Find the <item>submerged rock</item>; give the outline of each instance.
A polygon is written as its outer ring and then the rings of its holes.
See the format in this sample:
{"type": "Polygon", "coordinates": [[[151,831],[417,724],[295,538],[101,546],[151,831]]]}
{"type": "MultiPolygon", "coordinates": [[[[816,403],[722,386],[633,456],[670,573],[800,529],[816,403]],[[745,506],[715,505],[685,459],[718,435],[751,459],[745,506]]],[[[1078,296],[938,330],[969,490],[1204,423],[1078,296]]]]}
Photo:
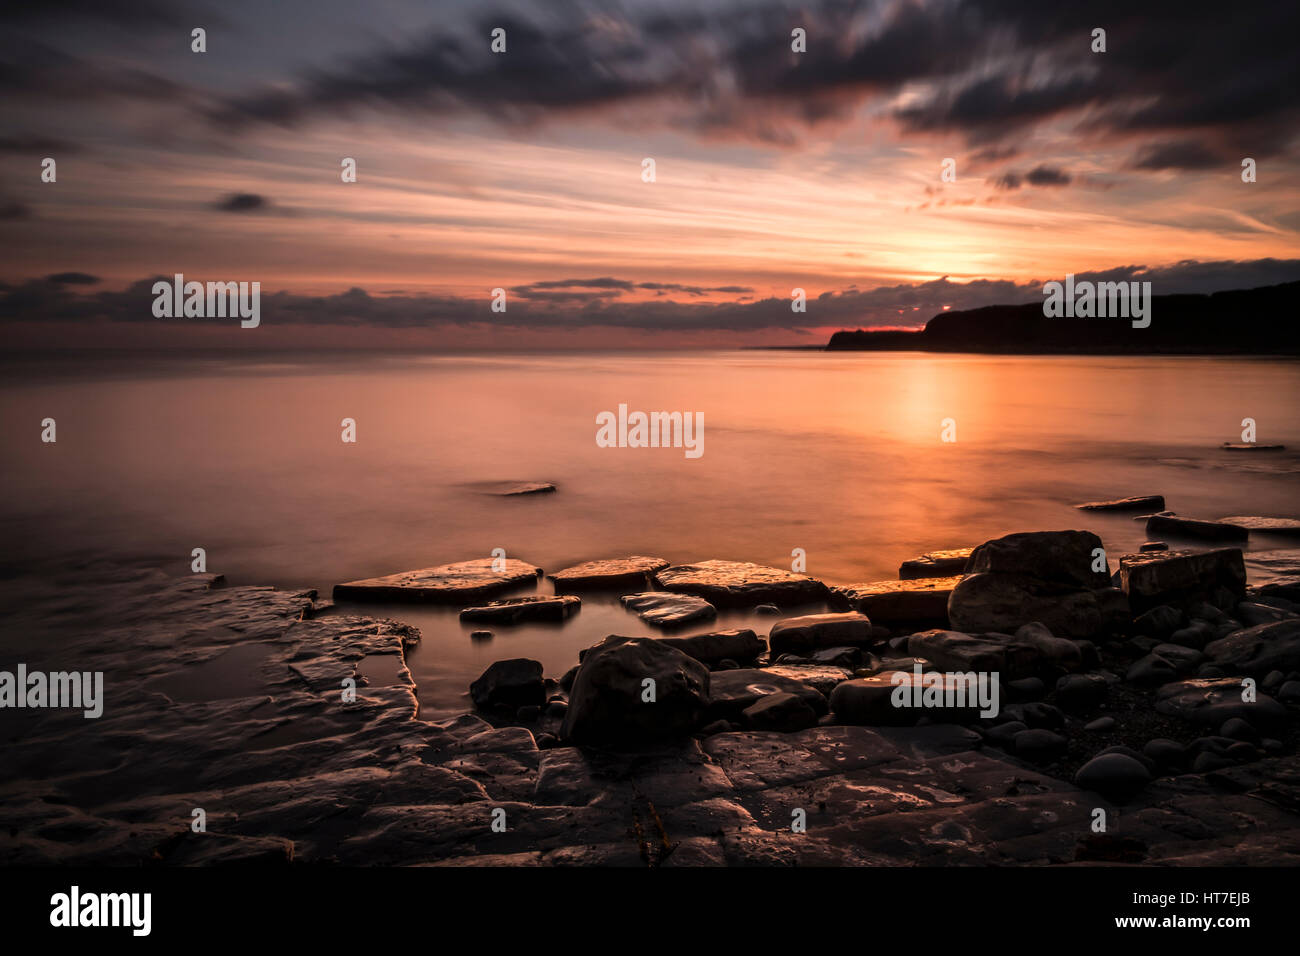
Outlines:
{"type": "Polygon", "coordinates": [[[541,662],[529,659],[518,658],[493,662],[470,687],[470,693],[476,709],[516,712],[520,707],[545,704],[546,699],[541,662]]]}
{"type": "Polygon", "coordinates": [[[1165,498],[1161,495],[1148,495],[1101,501],[1088,502],[1075,505],[1076,509],[1100,511],[1123,511],[1142,510],[1148,513],[1165,510],[1165,498]]]}
{"type": "Polygon", "coordinates": [[[513,496],[556,492],[556,485],[550,482],[524,481],[517,482],[507,482],[493,483],[484,487],[488,493],[500,496],[513,496]]]}
{"type": "Polygon", "coordinates": [[[579,598],[572,596],[530,596],[491,602],[482,606],[466,608],[458,616],[463,621],[503,624],[514,624],[530,621],[557,622],[565,620],[579,609],[581,602],[579,598]]]}
{"type": "Polygon", "coordinates": [[[781,620],[772,627],[769,634],[770,651],[774,656],[786,653],[799,653],[820,648],[865,644],[871,641],[871,621],[863,614],[855,612],[808,615],[781,620]]]}
{"type": "Polygon", "coordinates": [[[692,595],[661,592],[646,592],[621,597],[623,606],[637,614],[646,623],[659,627],[674,627],[697,621],[711,620],[716,617],[716,609],[708,602],[692,595]]]}
{"type": "Polygon", "coordinates": [[[960,576],[943,577],[928,577],[894,581],[890,580],[850,586],[832,588],[833,601],[867,615],[873,622],[899,625],[916,624],[948,625],[948,602],[952,592],[960,580],[960,576]]]}
{"type": "Polygon", "coordinates": [[[542,573],[542,569],[519,560],[507,558],[482,558],[338,584],[332,589],[335,601],[347,600],[376,602],[401,601],[436,603],[458,603],[495,594],[535,581],[542,573]]]}
{"type": "Polygon", "coordinates": [[[1200,552],[1182,550],[1159,553],[1130,554],[1120,557],[1120,583],[1135,613],[1140,613],[1160,605],[1183,605],[1197,601],[1214,601],[1225,591],[1234,604],[1245,596],[1246,574],[1242,553],[1237,547],[1200,552]]]}
{"type": "Polygon", "coordinates": [[[943,577],[959,575],[964,571],[973,549],[963,548],[928,552],[915,558],[904,561],[899,567],[899,578],[903,580],[943,577]]]}
{"type": "Polygon", "coordinates": [[[1240,442],[1236,443],[1226,442],[1220,446],[1223,450],[1236,451],[1273,451],[1284,450],[1285,446],[1281,444],[1261,444],[1253,442],[1240,442]]]}
{"type": "Polygon", "coordinates": [[[1246,540],[1249,536],[1249,531],[1244,527],[1226,522],[1200,520],[1171,516],[1152,515],[1147,521],[1146,529],[1149,534],[1157,533],[1215,541],[1229,541],[1246,540]]]}
{"type": "Polygon", "coordinates": [[[661,558],[635,555],[630,557],[589,561],[562,570],[548,576],[554,583],[557,592],[584,590],[623,590],[632,589],[643,590],[647,587],[652,574],[669,566],[669,562],[661,558]]]}
{"type": "Polygon", "coordinates": [[[587,651],[574,679],[560,737],[582,744],[638,747],[691,734],[700,724],[709,700],[711,674],[703,664],[658,639],[612,636],[587,651]]]}
{"type": "Polygon", "coordinates": [[[827,598],[827,588],[822,582],[805,575],[750,563],[719,560],[711,560],[694,564],[671,567],[654,573],[655,585],[668,590],[703,597],[717,607],[746,607],[764,603],[787,605],[815,602],[827,598]]]}
{"type": "Polygon", "coordinates": [[[1300,535],[1300,520],[1296,519],[1252,516],[1231,516],[1218,519],[1222,522],[1231,524],[1252,531],[1282,535],[1300,535]]]}

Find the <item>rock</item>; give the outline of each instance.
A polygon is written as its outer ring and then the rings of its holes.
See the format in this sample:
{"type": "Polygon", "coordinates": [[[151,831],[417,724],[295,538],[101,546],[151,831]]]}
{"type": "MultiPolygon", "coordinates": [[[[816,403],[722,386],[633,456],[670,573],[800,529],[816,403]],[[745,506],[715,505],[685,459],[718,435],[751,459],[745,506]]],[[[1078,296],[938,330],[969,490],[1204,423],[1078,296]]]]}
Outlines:
{"type": "Polygon", "coordinates": [[[925,624],[946,625],[948,621],[948,602],[954,588],[962,578],[958,576],[946,577],[933,577],[896,581],[888,580],[831,589],[832,599],[836,604],[864,613],[874,621],[902,625],[925,624]]]}
{"type": "Polygon", "coordinates": [[[1171,664],[1180,676],[1194,672],[1203,659],[1203,655],[1197,649],[1171,643],[1157,645],[1151,653],[1163,659],[1171,664]]]}
{"type": "Polygon", "coordinates": [[[568,706],[567,702],[563,700],[553,700],[548,702],[545,712],[546,716],[554,718],[563,718],[567,712],[568,706]]]}
{"type": "Polygon", "coordinates": [[[776,616],[782,613],[780,608],[772,604],[760,604],[754,608],[754,614],[762,616],[776,616]]]}
{"type": "Polygon", "coordinates": [[[1046,687],[1043,681],[1037,677],[1028,677],[1007,682],[1005,686],[1012,699],[1019,701],[1038,701],[1046,694],[1046,687]]]}
{"type": "Polygon", "coordinates": [[[864,652],[860,647],[850,646],[833,646],[813,650],[808,654],[809,662],[817,664],[823,664],[852,670],[862,665],[864,652]]]}
{"type": "Polygon", "coordinates": [[[1139,552],[1163,552],[1168,550],[1168,544],[1163,541],[1147,541],[1142,543],[1139,547],[1139,552]]]}
{"type": "Polygon", "coordinates": [[[485,489],[488,493],[500,496],[514,496],[547,493],[552,493],[557,490],[556,485],[549,482],[523,481],[521,482],[501,482],[485,489]]]}
{"type": "Polygon", "coordinates": [[[700,725],[710,699],[710,673],[704,665],[658,639],[610,636],[601,644],[587,650],[572,687],[568,709],[561,730],[561,737],[575,743],[614,747],[636,747],[689,735],[700,725]],[[653,681],[654,701],[646,701],[647,680],[653,681]]]}
{"type": "Polygon", "coordinates": [[[1093,709],[1100,705],[1107,697],[1109,689],[1104,679],[1094,675],[1072,674],[1061,677],[1056,684],[1055,693],[1058,706],[1068,712],[1076,713],[1093,709]]]}
{"type": "Polygon", "coordinates": [[[1155,687],[1177,680],[1179,675],[1173,664],[1164,658],[1154,654],[1149,654],[1134,662],[1128,669],[1125,675],[1125,681],[1147,687],[1155,687]]]}
{"type": "Polygon", "coordinates": [[[1202,751],[1194,758],[1191,770],[1197,773],[1207,773],[1228,768],[1234,765],[1235,761],[1230,757],[1206,751],[1202,751]]]}
{"type": "Polygon", "coordinates": [[[1275,451],[1284,450],[1285,446],[1281,444],[1260,444],[1253,442],[1240,442],[1238,443],[1226,442],[1220,446],[1223,450],[1251,452],[1262,451],[1275,451]]]}
{"type": "Polygon", "coordinates": [[[652,574],[669,566],[669,562],[661,558],[636,555],[624,558],[588,561],[562,570],[548,576],[554,583],[557,593],[579,591],[616,590],[620,591],[633,590],[642,591],[647,588],[652,574]]]}
{"type": "Polygon", "coordinates": [[[987,740],[994,745],[1009,751],[1014,751],[1014,739],[1017,734],[1028,729],[1024,722],[1012,720],[995,726],[987,730],[985,734],[987,740]]]}
{"type": "Polygon", "coordinates": [[[1148,534],[1157,533],[1215,541],[1245,541],[1249,536],[1248,529],[1230,523],[1190,519],[1173,516],[1152,516],[1147,520],[1146,527],[1148,534]]]}
{"type": "Polygon", "coordinates": [[[903,562],[900,566],[898,575],[901,580],[947,577],[962,574],[973,549],[965,548],[929,552],[903,562]]]}
{"type": "Polygon", "coordinates": [[[501,710],[513,712],[521,707],[542,704],[546,701],[542,663],[531,659],[517,658],[493,662],[470,687],[470,694],[476,708],[486,711],[501,710]]]}
{"type": "Polygon", "coordinates": [[[1209,625],[1203,622],[1196,622],[1185,628],[1180,628],[1169,636],[1168,643],[1198,650],[1202,648],[1211,640],[1217,637],[1209,625]]]}
{"type": "Polygon", "coordinates": [[[783,677],[799,681],[815,689],[824,696],[828,696],[838,684],[853,677],[852,671],[837,666],[826,665],[800,664],[802,665],[777,665],[764,668],[763,672],[769,675],[783,677]]]}
{"type": "Polygon", "coordinates": [[[1291,536],[1300,535],[1300,520],[1285,518],[1250,516],[1232,516],[1219,519],[1220,521],[1245,528],[1249,531],[1291,536]]]}
{"type": "Polygon", "coordinates": [[[733,731],[734,726],[731,722],[724,720],[717,720],[709,723],[702,727],[698,733],[702,736],[711,736],[722,733],[728,733],[733,731]]]}
{"type": "MultiPolygon", "coordinates": [[[[936,670],[934,663],[921,657],[910,657],[888,658],[875,661],[865,668],[868,673],[858,676],[868,676],[872,674],[890,672],[899,670],[912,671],[918,666],[925,672],[936,670]]],[[[903,650],[906,649],[906,637],[903,650]]]]}
{"type": "Polygon", "coordinates": [[[785,653],[798,653],[818,648],[871,642],[871,622],[867,616],[857,612],[808,615],[786,619],[774,624],[770,631],[768,640],[770,651],[773,655],[785,653]]]}
{"type": "Polygon", "coordinates": [[[1242,701],[1243,686],[1238,678],[1205,678],[1199,677],[1167,684],[1157,690],[1155,708],[1158,713],[1180,718],[1204,726],[1221,727],[1223,722],[1233,717],[1239,717],[1258,727],[1266,727],[1289,718],[1286,707],[1267,695],[1258,692],[1254,701],[1242,701]]]}
{"type": "Polygon", "coordinates": [[[764,669],[741,669],[714,673],[711,680],[709,710],[709,719],[723,718],[740,721],[743,712],[763,697],[781,693],[790,693],[804,700],[819,717],[827,712],[827,702],[825,697],[815,689],[803,681],[764,669]]]}
{"type": "Polygon", "coordinates": [[[1300,616],[1292,612],[1266,604],[1251,602],[1240,602],[1237,606],[1235,612],[1237,618],[1247,626],[1257,626],[1287,620],[1293,620],[1300,616]]]}
{"type": "Polygon", "coordinates": [[[1300,705],[1300,680],[1289,680],[1282,684],[1277,693],[1277,698],[1285,704],[1300,705]]]}
{"type": "Polygon", "coordinates": [[[529,621],[558,622],[565,620],[579,609],[581,602],[579,598],[571,596],[531,596],[490,602],[486,605],[467,608],[460,612],[460,620],[467,621],[511,625],[529,621]]]}
{"type": "Polygon", "coordinates": [[[538,705],[526,705],[518,708],[516,712],[516,717],[519,721],[526,722],[530,722],[535,721],[540,718],[543,709],[538,705]]]}
{"type": "Polygon", "coordinates": [[[1039,653],[1043,659],[1053,665],[1069,670],[1078,669],[1082,664],[1082,652],[1075,642],[1062,638],[1054,637],[1048,628],[1039,622],[1031,622],[1017,629],[1014,636],[1016,641],[1033,646],[1039,653]]]}
{"type": "Polygon", "coordinates": [[[1135,796],[1150,782],[1151,776],[1146,767],[1136,759],[1120,753],[1108,753],[1093,758],[1082,766],[1075,775],[1074,782],[1080,788],[1098,793],[1107,799],[1123,802],[1135,796]]]}
{"type": "Polygon", "coordinates": [[[1018,643],[1003,635],[978,637],[954,631],[940,630],[928,630],[909,637],[908,650],[912,655],[931,661],[938,670],[950,672],[997,672],[1005,681],[1031,676],[1040,655],[1037,649],[1029,645],[1018,643]]]}
{"type": "Polygon", "coordinates": [[[977,688],[965,684],[957,674],[924,673],[919,683],[915,672],[895,671],[843,682],[832,691],[830,705],[836,719],[842,723],[873,726],[904,726],[913,724],[923,717],[932,723],[960,723],[976,720],[982,717],[977,688]],[[918,692],[924,705],[928,692],[933,706],[914,706],[918,692]]]}
{"type": "Polygon", "coordinates": [[[653,576],[657,586],[664,589],[703,597],[717,607],[746,607],[764,603],[791,605],[825,600],[828,592],[823,583],[808,576],[751,563],[711,560],[696,564],[671,567],[658,572],[653,576]]]}
{"type": "Polygon", "coordinates": [[[660,638],[662,642],[713,668],[728,660],[735,666],[742,661],[752,664],[767,648],[765,642],[757,636],[753,630],[745,628],[722,631],[682,638],[660,638]]]}
{"type": "Polygon", "coordinates": [[[1165,738],[1156,738],[1147,742],[1143,748],[1143,754],[1154,763],[1161,766],[1174,767],[1182,766],[1186,761],[1186,748],[1178,742],[1165,738]]]}
{"type": "Polygon", "coordinates": [[[1238,672],[1261,678],[1274,669],[1286,672],[1300,670],[1300,618],[1259,625],[1236,632],[1226,637],[1213,641],[1205,646],[1205,654],[1210,662],[1231,672],[1238,672]]]}
{"type": "Polygon", "coordinates": [[[752,731],[775,731],[792,733],[817,725],[819,716],[804,698],[794,694],[784,692],[764,696],[742,712],[744,722],[752,731]]]}
{"type": "Polygon", "coordinates": [[[1084,726],[1084,730],[1089,732],[1100,733],[1106,732],[1112,730],[1116,725],[1116,721],[1113,717],[1107,716],[1103,716],[1089,722],[1084,726]]]}
{"type": "Polygon", "coordinates": [[[1164,510],[1153,514],[1142,514],[1133,516],[1131,520],[1136,521],[1145,521],[1152,517],[1158,516],[1162,517],[1173,516],[1177,513],[1168,510],[1164,510]]]}
{"type": "Polygon", "coordinates": [[[1124,745],[1112,745],[1098,752],[1095,756],[1102,756],[1107,754],[1116,753],[1121,754],[1135,760],[1141,764],[1150,772],[1154,772],[1156,768],[1154,762],[1138,751],[1124,745]]]}
{"type": "Polygon", "coordinates": [[[685,594],[658,592],[644,592],[625,596],[620,599],[624,607],[634,612],[646,623],[658,627],[667,628],[680,626],[694,622],[714,619],[717,612],[713,605],[699,597],[685,594]]]}
{"type": "Polygon", "coordinates": [[[559,685],[566,693],[570,692],[577,674],[579,670],[579,666],[573,666],[560,678],[559,685]]]}
{"type": "Polygon", "coordinates": [[[1225,721],[1220,730],[1220,736],[1251,743],[1260,743],[1261,736],[1258,731],[1242,718],[1234,717],[1225,721]]]}
{"type": "Polygon", "coordinates": [[[1076,508],[1083,510],[1108,511],[1126,511],[1141,510],[1149,513],[1164,510],[1166,501],[1162,495],[1148,495],[1101,501],[1089,502],[1075,505],[1076,508]]]}
{"type": "Polygon", "coordinates": [[[338,584],[332,589],[335,601],[378,602],[403,601],[433,603],[460,603],[494,594],[535,581],[542,573],[542,569],[516,559],[484,558],[338,584]],[[502,570],[494,570],[493,564],[500,566],[502,570]]]}
{"type": "Polygon", "coordinates": [[[1016,755],[1033,762],[1045,762],[1061,755],[1066,751],[1068,744],[1067,739],[1047,729],[1027,729],[1016,734],[1014,738],[1014,751],[1016,755]]]}
{"type": "Polygon", "coordinates": [[[1185,618],[1182,610],[1166,605],[1159,605],[1146,611],[1135,618],[1133,628],[1136,633],[1164,639],[1178,629],[1185,618]]]}
{"type": "Polygon", "coordinates": [[[1078,588],[1103,588],[1109,586],[1109,573],[1104,571],[1093,571],[1094,551],[1103,548],[1100,540],[1094,533],[1083,531],[1049,531],[1012,534],[986,542],[973,550],[965,575],[992,573],[1024,576],[1042,582],[1056,583],[1078,588]]]}
{"type": "Polygon", "coordinates": [[[1134,612],[1141,613],[1160,605],[1183,605],[1212,597],[1219,588],[1227,589],[1239,600],[1245,597],[1246,573],[1241,549],[1227,548],[1201,552],[1183,551],[1124,555],[1120,560],[1121,587],[1127,595],[1134,612]]]}
{"type": "Polygon", "coordinates": [[[491,640],[494,635],[492,631],[488,630],[475,630],[470,632],[470,639],[476,641],[482,641],[491,640]]]}
{"type": "Polygon", "coordinates": [[[1021,705],[1017,705],[1019,718],[1024,720],[1031,728],[1044,728],[1056,730],[1063,729],[1066,724],[1065,714],[1058,708],[1042,702],[1034,702],[1021,705]]]}

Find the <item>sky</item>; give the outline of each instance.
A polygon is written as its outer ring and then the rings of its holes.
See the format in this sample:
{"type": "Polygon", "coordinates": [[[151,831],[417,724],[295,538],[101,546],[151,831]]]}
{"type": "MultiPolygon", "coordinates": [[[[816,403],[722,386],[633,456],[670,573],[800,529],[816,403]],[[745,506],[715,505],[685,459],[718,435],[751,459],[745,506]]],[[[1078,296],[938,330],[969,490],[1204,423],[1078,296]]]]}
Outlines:
{"type": "Polygon", "coordinates": [[[1154,294],[1261,286],[1300,278],[1298,4],[1167,3],[926,0],[763,2],[332,0],[50,0],[4,7],[0,54],[0,333],[14,347],[332,347],[523,348],[819,345],[837,328],[917,327],[942,310],[1041,299],[1041,284],[1068,274],[1152,280],[1154,294]],[[152,282],[179,272],[188,280],[260,282],[262,320],[255,330],[221,318],[154,318],[152,282]],[[791,310],[793,289],[806,291],[806,312],[791,310]],[[342,180],[343,159],[356,160],[356,182],[342,180]],[[1242,182],[1244,158],[1255,160],[1256,182],[1242,182]],[[492,312],[493,289],[505,289],[505,312],[492,312]],[[56,181],[42,181],[44,159],[56,160],[56,181]],[[193,29],[205,30],[205,52],[193,51],[193,29]]]}

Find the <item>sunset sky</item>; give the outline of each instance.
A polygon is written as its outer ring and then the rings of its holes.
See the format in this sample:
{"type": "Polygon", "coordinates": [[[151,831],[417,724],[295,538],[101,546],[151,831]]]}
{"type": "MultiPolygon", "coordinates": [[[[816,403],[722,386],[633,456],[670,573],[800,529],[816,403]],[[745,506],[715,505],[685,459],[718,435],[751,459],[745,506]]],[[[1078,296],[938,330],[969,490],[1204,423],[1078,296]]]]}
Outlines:
{"type": "Polygon", "coordinates": [[[7,10],[0,48],[0,238],[0,320],[14,345],[547,347],[817,344],[838,327],[917,326],[942,309],[1037,299],[1042,282],[1073,272],[1152,278],[1155,293],[1250,287],[1300,278],[1298,5],[1094,2],[1075,14],[1052,2],[649,2],[489,2],[66,0],[7,10]],[[180,272],[188,279],[262,282],[262,326],[150,316],[152,279],[180,272]],[[507,313],[489,312],[492,288],[507,289],[507,313]],[[342,158],[357,159],[357,183],[340,181],[342,158]],[[1242,158],[1258,161],[1258,183],[1242,183],[1242,158]],[[810,297],[805,315],[789,310],[794,286],[810,297]],[[207,53],[191,53],[192,28],[207,30],[207,53]],[[40,181],[42,158],[57,160],[57,183],[40,181]],[[506,53],[490,52],[492,28],[506,29],[506,53]],[[793,28],[807,30],[807,53],[791,52],[793,28]],[[1106,29],[1106,53],[1090,51],[1095,27],[1106,29]],[[956,160],[956,183],[941,182],[941,162],[956,160]],[[656,182],[641,182],[645,157],[656,160],[656,182]]]}

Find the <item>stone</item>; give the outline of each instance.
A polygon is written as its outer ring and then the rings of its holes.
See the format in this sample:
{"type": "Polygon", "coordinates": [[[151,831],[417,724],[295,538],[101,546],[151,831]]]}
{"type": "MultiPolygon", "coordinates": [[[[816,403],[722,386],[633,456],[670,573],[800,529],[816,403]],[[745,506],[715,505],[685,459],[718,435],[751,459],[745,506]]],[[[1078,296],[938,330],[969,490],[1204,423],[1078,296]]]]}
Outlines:
{"type": "Polygon", "coordinates": [[[1099,733],[1103,733],[1114,729],[1117,724],[1115,718],[1108,716],[1103,716],[1089,722],[1084,725],[1084,730],[1090,732],[1099,733]]]}
{"type": "Polygon", "coordinates": [[[1202,726],[1221,727],[1224,722],[1233,717],[1239,717],[1258,727],[1266,727],[1288,719],[1289,713],[1285,706],[1263,693],[1257,693],[1255,701],[1244,701],[1242,682],[1235,678],[1208,678],[1199,677],[1166,684],[1157,690],[1155,708],[1158,713],[1180,718],[1202,726]]]}
{"type": "Polygon", "coordinates": [[[543,709],[538,705],[531,704],[519,707],[516,713],[516,718],[523,722],[530,722],[535,721],[540,718],[543,709]]]}
{"type": "Polygon", "coordinates": [[[908,649],[910,654],[931,661],[937,670],[951,672],[997,672],[1004,681],[1031,676],[1039,658],[1039,652],[1032,646],[1015,642],[1003,635],[1000,640],[988,635],[978,637],[954,631],[933,629],[915,634],[909,638],[908,649]]]}
{"type": "Polygon", "coordinates": [[[1035,647],[1044,661],[1067,670],[1075,670],[1082,666],[1083,658],[1081,649],[1074,641],[1053,636],[1049,629],[1040,622],[1031,622],[1017,629],[1014,635],[1015,641],[1035,647]]]}
{"type": "Polygon", "coordinates": [[[543,668],[540,662],[523,657],[493,662],[470,687],[470,694],[476,708],[487,711],[498,710],[513,712],[524,706],[544,704],[546,699],[543,681],[543,668]]]}
{"type": "Polygon", "coordinates": [[[1218,589],[1223,588],[1235,595],[1238,601],[1245,597],[1246,573],[1241,550],[1236,547],[1199,552],[1187,551],[1123,555],[1120,559],[1120,581],[1134,612],[1139,614],[1161,605],[1184,605],[1213,596],[1218,589]]]}
{"type": "Polygon", "coordinates": [[[968,632],[1013,632],[1023,625],[1037,621],[1048,627],[1052,634],[1062,637],[1082,639],[1122,629],[1128,622],[1127,607],[1117,603],[1118,596],[1103,588],[1089,589],[1056,582],[1047,582],[1023,574],[1003,573],[974,573],[966,575],[956,586],[949,599],[948,616],[952,629],[968,632]]]}
{"type": "Polygon", "coordinates": [[[963,573],[973,549],[965,548],[929,552],[905,561],[900,566],[898,576],[903,580],[947,577],[963,573]]]}
{"type": "Polygon", "coordinates": [[[760,604],[754,608],[754,614],[762,616],[776,616],[782,613],[780,608],[772,604],[760,604]]]}
{"type": "Polygon", "coordinates": [[[710,673],[704,665],[660,640],[649,638],[628,638],[615,635],[587,650],[574,680],[560,736],[577,744],[634,748],[690,735],[702,722],[710,696],[710,673]],[[653,681],[654,702],[646,701],[647,681],[653,681]]]}
{"type": "Polygon", "coordinates": [[[1046,687],[1042,679],[1035,676],[1008,681],[1005,686],[1010,696],[1017,701],[1038,701],[1046,694],[1046,687]]]}
{"type": "Polygon", "coordinates": [[[719,666],[724,661],[731,661],[734,666],[741,662],[752,663],[767,650],[766,643],[749,628],[721,631],[681,638],[666,637],[659,640],[712,668],[719,666]]]}
{"type": "Polygon", "coordinates": [[[836,719],[845,724],[873,726],[905,726],[914,724],[923,716],[933,723],[960,723],[978,720],[981,716],[975,687],[963,686],[959,675],[932,673],[923,675],[919,685],[914,672],[895,671],[843,682],[832,691],[829,705],[836,719]],[[924,702],[927,689],[926,681],[933,683],[930,694],[942,694],[942,706],[897,706],[898,699],[912,702],[918,686],[924,702]]]}
{"type": "Polygon", "coordinates": [[[1237,606],[1235,612],[1236,617],[1247,627],[1268,624],[1286,620],[1292,620],[1300,617],[1294,612],[1267,604],[1252,602],[1240,602],[1237,606]]]}
{"type": "Polygon", "coordinates": [[[581,602],[579,598],[571,596],[531,596],[490,602],[485,605],[463,609],[458,616],[463,621],[509,625],[532,621],[560,622],[568,618],[579,609],[581,602]]]}
{"type": "Polygon", "coordinates": [[[1172,643],[1166,643],[1155,646],[1151,653],[1158,657],[1162,658],[1171,664],[1180,676],[1194,672],[1203,659],[1202,653],[1194,648],[1172,643]]]}
{"type": "Polygon", "coordinates": [[[1076,509],[1098,511],[1126,511],[1141,510],[1148,513],[1165,510],[1165,498],[1161,495],[1147,495],[1100,501],[1089,502],[1075,505],[1076,509]]]}
{"type": "Polygon", "coordinates": [[[1125,681],[1141,686],[1152,687],[1161,685],[1177,680],[1179,675],[1173,664],[1164,658],[1152,653],[1137,660],[1129,667],[1125,675],[1125,681]]]}
{"type": "Polygon", "coordinates": [[[470,640],[479,641],[484,641],[491,640],[494,636],[493,632],[489,630],[474,630],[470,632],[470,640]]]}
{"type": "Polygon", "coordinates": [[[1181,766],[1186,762],[1187,748],[1182,744],[1166,738],[1156,738],[1147,742],[1143,748],[1143,754],[1154,763],[1161,766],[1175,767],[1181,766]]]}
{"type": "Polygon", "coordinates": [[[339,584],[333,588],[334,601],[459,603],[496,594],[525,584],[534,583],[542,573],[542,569],[516,559],[483,558],[339,584]]]}
{"type": "Polygon", "coordinates": [[[1097,756],[1087,762],[1075,774],[1074,782],[1081,788],[1095,792],[1108,799],[1125,802],[1138,794],[1151,780],[1150,772],[1141,762],[1125,754],[1112,752],[1097,756]]]}
{"type": "Polygon", "coordinates": [[[827,713],[827,701],[823,695],[807,683],[766,669],[740,669],[713,673],[710,686],[709,719],[726,719],[739,721],[744,711],[763,697],[780,693],[789,693],[802,698],[819,717],[827,713]]]}
{"type": "Polygon", "coordinates": [[[1224,722],[1219,732],[1221,736],[1251,743],[1259,743],[1261,739],[1259,732],[1246,721],[1238,717],[1233,717],[1224,722]]]}
{"type": "Polygon", "coordinates": [[[487,493],[499,496],[516,496],[536,494],[554,493],[557,489],[556,484],[549,482],[527,481],[515,481],[513,482],[500,482],[482,485],[483,490],[487,493]]]}
{"type": "Polygon", "coordinates": [[[699,621],[714,620],[717,612],[713,605],[699,597],[685,594],[661,592],[644,592],[625,596],[620,599],[624,607],[638,615],[644,623],[663,628],[676,627],[699,621]]]}
{"type": "Polygon", "coordinates": [[[1140,552],[1163,552],[1168,550],[1168,544],[1163,541],[1147,541],[1140,544],[1139,549],[1140,552]]]}
{"type": "Polygon", "coordinates": [[[775,731],[792,733],[817,725],[819,716],[803,697],[786,692],[765,695],[742,712],[743,721],[748,728],[755,731],[775,731]]]}
{"type": "Polygon", "coordinates": [[[1154,515],[1147,520],[1146,527],[1147,534],[1163,534],[1214,541],[1245,541],[1249,536],[1248,529],[1231,523],[1191,519],[1174,516],[1164,516],[1154,515]]]}
{"type": "Polygon", "coordinates": [[[656,572],[653,577],[658,588],[703,597],[717,607],[747,607],[765,603],[791,605],[825,600],[828,592],[824,583],[805,575],[745,562],[711,560],[695,564],[672,567],[656,572]]]}
{"type": "Polygon", "coordinates": [[[625,591],[629,590],[644,591],[649,585],[651,575],[669,566],[669,561],[656,557],[635,555],[624,558],[593,560],[569,567],[548,576],[553,582],[557,593],[608,590],[625,591]]]}
{"type": "Polygon", "coordinates": [[[1045,762],[1064,754],[1068,745],[1066,738],[1049,730],[1043,729],[1026,729],[1016,734],[1013,739],[1014,751],[1016,755],[1033,762],[1045,762]]]}
{"type": "Polygon", "coordinates": [[[837,604],[865,614],[875,622],[893,624],[925,624],[946,625],[948,621],[948,602],[952,592],[960,580],[960,576],[930,577],[895,581],[889,580],[849,586],[832,588],[832,600],[837,604]]]}
{"type": "Polygon", "coordinates": [[[765,667],[762,671],[770,676],[779,676],[795,680],[812,687],[824,696],[828,696],[836,685],[853,677],[852,671],[837,666],[809,664],[787,665],[777,665],[765,667]]]}
{"type": "Polygon", "coordinates": [[[1096,675],[1071,674],[1060,677],[1055,688],[1055,696],[1058,707],[1068,712],[1075,713],[1095,709],[1108,697],[1109,688],[1105,680],[1096,675]]]}
{"type": "Polygon", "coordinates": [[[1074,530],[1018,533],[991,540],[974,549],[966,569],[966,576],[988,572],[1023,576],[1040,581],[1066,585],[1077,588],[1103,588],[1109,586],[1109,572],[1093,571],[1094,551],[1102,548],[1101,540],[1092,532],[1074,530]]]}
{"type": "Polygon", "coordinates": [[[768,641],[770,652],[774,655],[785,653],[798,653],[825,647],[867,643],[871,641],[871,622],[867,616],[856,612],[818,614],[789,618],[774,624],[770,631],[768,641]]]}
{"type": "Polygon", "coordinates": [[[1247,452],[1274,451],[1284,450],[1285,446],[1281,444],[1261,444],[1253,442],[1225,442],[1220,446],[1223,450],[1247,452]]]}
{"type": "Polygon", "coordinates": [[[1226,670],[1261,677],[1274,670],[1286,672],[1300,670],[1300,618],[1259,625],[1238,631],[1228,636],[1211,642],[1205,646],[1205,655],[1210,662],[1226,670]]]}
{"type": "Polygon", "coordinates": [[[1180,627],[1185,618],[1183,611],[1178,608],[1166,605],[1159,605],[1148,610],[1137,616],[1134,620],[1133,628],[1136,633],[1162,639],[1167,637],[1180,627]]]}
{"type": "Polygon", "coordinates": [[[1253,532],[1259,532],[1290,536],[1300,535],[1300,519],[1252,516],[1229,516],[1218,520],[1241,527],[1253,532]]]}

